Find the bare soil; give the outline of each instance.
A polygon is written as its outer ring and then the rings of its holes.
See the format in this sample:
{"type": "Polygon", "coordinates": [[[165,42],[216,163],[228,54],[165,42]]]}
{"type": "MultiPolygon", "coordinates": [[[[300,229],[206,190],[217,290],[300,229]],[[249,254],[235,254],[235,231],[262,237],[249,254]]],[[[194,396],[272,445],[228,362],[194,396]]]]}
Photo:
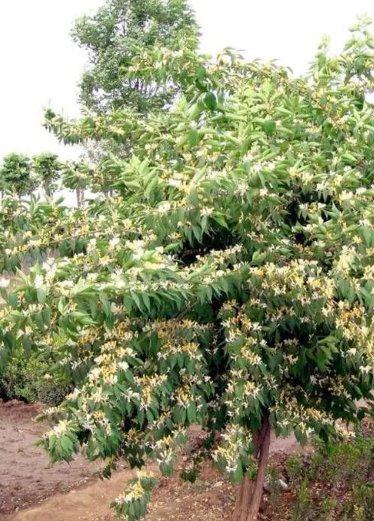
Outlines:
{"type": "MultiPolygon", "coordinates": [[[[79,456],[72,464],[50,466],[47,457],[42,450],[33,446],[33,442],[45,431],[45,425],[36,424],[33,419],[40,409],[38,406],[28,406],[19,402],[10,402],[6,404],[0,403],[0,442],[2,449],[0,464],[0,520],[6,521],[111,521],[115,519],[109,505],[125,489],[127,481],[133,476],[132,471],[124,469],[115,473],[111,480],[103,482],[93,475],[98,469],[79,456]]],[[[193,484],[181,482],[177,472],[172,479],[160,477],[158,486],[154,491],[146,521],[228,521],[232,513],[236,492],[235,488],[224,480],[209,463],[206,463],[198,480],[193,484]]],[[[271,448],[273,462],[278,462],[291,452],[301,450],[293,438],[273,440],[271,448]]],[[[272,521],[278,517],[267,517],[267,500],[265,496],[262,519],[272,521]]]]}
{"type": "Polygon", "coordinates": [[[73,487],[79,486],[91,479],[96,468],[80,457],[70,464],[51,466],[47,456],[41,448],[37,448],[32,444],[46,431],[46,425],[37,424],[33,419],[41,410],[42,406],[34,405],[30,406],[18,401],[13,401],[5,403],[0,402],[0,445],[1,449],[0,466],[0,520],[5,515],[40,501],[57,493],[69,491],[73,487]]]}

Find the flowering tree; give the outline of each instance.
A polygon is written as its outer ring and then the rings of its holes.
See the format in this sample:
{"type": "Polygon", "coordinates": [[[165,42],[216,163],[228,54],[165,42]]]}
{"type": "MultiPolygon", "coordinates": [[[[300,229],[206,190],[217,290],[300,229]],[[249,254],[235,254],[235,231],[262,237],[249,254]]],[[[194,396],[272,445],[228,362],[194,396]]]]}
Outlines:
{"type": "MultiPolygon", "coordinates": [[[[124,109],[105,116],[66,121],[54,114],[46,123],[64,142],[111,139],[124,143],[131,134],[132,160],[110,159],[98,166],[104,171],[116,169],[118,195],[69,213],[55,206],[57,218],[42,227],[30,223],[28,231],[18,230],[15,256],[47,250],[51,242],[60,244],[60,256],[35,265],[14,291],[1,290],[6,304],[0,311],[2,348],[12,350],[22,344],[37,349],[53,349],[69,370],[76,387],[61,406],[44,413],[55,424],[41,442],[54,461],[70,459],[81,450],[89,460],[106,459],[105,475],[109,475],[117,457],[125,457],[132,466],[142,468],[150,457],[156,459],[163,474],[171,474],[177,457],[177,447],[188,439],[189,425],[200,423],[205,439],[203,454],[213,459],[226,475],[239,485],[234,521],[253,521],[259,510],[272,430],[278,436],[293,432],[301,442],[314,434],[326,441],[343,435],[342,422],[357,422],[368,413],[373,399],[374,351],[373,314],[374,268],[373,107],[366,95],[373,89],[374,41],[368,29],[368,20],[359,22],[340,57],[330,57],[323,43],[307,77],[291,78],[287,69],[272,64],[249,63],[227,50],[214,61],[185,49],[177,53],[159,47],[135,59],[132,70],[146,82],[179,80],[185,93],[170,110],[140,118],[134,112],[124,109]]],[[[154,477],[142,471],[114,505],[118,513],[134,521],[145,514],[154,477]]],[[[3,247],[15,238],[2,233],[3,247]]]]}

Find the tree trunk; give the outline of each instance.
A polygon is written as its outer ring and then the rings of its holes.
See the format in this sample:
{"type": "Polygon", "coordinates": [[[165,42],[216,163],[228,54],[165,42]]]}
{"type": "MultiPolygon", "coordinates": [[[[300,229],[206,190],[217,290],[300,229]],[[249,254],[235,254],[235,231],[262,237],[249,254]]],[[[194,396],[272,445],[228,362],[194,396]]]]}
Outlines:
{"type": "Polygon", "coordinates": [[[44,188],[45,194],[47,198],[51,198],[51,191],[49,183],[46,180],[44,183],[44,188]]]}
{"type": "Polygon", "coordinates": [[[77,207],[80,208],[83,206],[84,197],[84,193],[83,190],[79,189],[76,189],[76,195],[77,203],[77,207]]]}
{"type": "Polygon", "coordinates": [[[263,419],[261,429],[255,436],[255,451],[258,463],[257,474],[255,480],[251,481],[246,474],[242,482],[239,486],[234,514],[233,521],[255,521],[258,515],[261,503],[266,474],[267,464],[269,454],[271,430],[267,413],[263,419]]]}

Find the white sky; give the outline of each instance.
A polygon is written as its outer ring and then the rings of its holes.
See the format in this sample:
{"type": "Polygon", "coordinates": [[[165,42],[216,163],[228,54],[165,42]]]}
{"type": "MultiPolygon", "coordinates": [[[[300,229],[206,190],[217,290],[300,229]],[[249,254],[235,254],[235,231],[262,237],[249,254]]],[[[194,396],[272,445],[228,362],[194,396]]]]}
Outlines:
{"type": "MultiPolygon", "coordinates": [[[[86,60],[85,54],[71,40],[69,33],[73,20],[80,15],[98,7],[105,0],[0,0],[0,158],[12,151],[33,155],[45,151],[55,151],[65,158],[73,157],[77,154],[73,148],[60,146],[41,126],[43,107],[50,105],[57,111],[62,110],[69,116],[78,116],[79,110],[77,103],[77,84],[86,60]]],[[[191,0],[203,32],[202,47],[203,52],[215,53],[225,46],[229,46],[244,50],[248,58],[259,57],[265,59],[277,58],[297,72],[304,71],[324,33],[332,36],[334,49],[339,49],[347,37],[347,28],[354,23],[356,15],[366,13],[374,19],[374,0],[191,0]]]]}

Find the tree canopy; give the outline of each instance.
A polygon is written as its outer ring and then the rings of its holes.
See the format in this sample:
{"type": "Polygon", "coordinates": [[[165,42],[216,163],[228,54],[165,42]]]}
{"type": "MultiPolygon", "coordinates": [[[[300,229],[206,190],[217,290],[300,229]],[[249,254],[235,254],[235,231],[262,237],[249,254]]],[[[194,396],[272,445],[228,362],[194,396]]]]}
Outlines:
{"type": "MultiPolygon", "coordinates": [[[[76,389],[60,407],[45,412],[54,425],[41,442],[54,460],[69,460],[81,450],[90,461],[100,458],[108,462],[103,475],[109,475],[117,457],[125,457],[132,466],[141,468],[153,457],[164,474],[171,474],[177,457],[177,447],[188,439],[189,425],[200,424],[205,437],[204,456],[212,458],[229,478],[240,484],[234,521],[251,521],[257,517],[265,473],[271,428],[278,436],[293,432],[301,442],[316,434],[325,442],[344,435],[344,423],[360,421],[373,403],[374,347],[373,311],[374,287],[374,124],[374,107],[368,95],[373,89],[374,41],[365,18],[352,29],[352,36],[340,56],[330,56],[325,42],[320,48],[307,76],[293,78],[289,70],[274,63],[247,62],[229,49],[213,60],[185,46],[179,51],[157,46],[134,57],[125,78],[137,77],[147,84],[180,82],[184,92],[168,110],[151,112],[146,120],[128,106],[108,114],[70,122],[49,112],[46,124],[64,142],[110,139],[122,144],[131,137],[131,158],[108,158],[98,166],[104,175],[116,168],[118,194],[78,210],[65,210],[60,203],[48,202],[37,210],[7,199],[0,215],[2,222],[28,221],[27,228],[2,235],[0,243],[16,265],[25,254],[42,257],[55,244],[59,253],[35,264],[28,275],[20,273],[20,285],[11,291],[1,289],[5,304],[0,313],[3,352],[22,347],[53,350],[70,373],[76,389]]],[[[118,513],[135,521],[145,514],[154,477],[143,470],[114,505],[118,513]]]]}
{"type": "Polygon", "coordinates": [[[37,180],[42,186],[47,196],[50,197],[57,187],[56,182],[59,180],[62,167],[61,161],[59,160],[57,154],[46,152],[33,157],[32,168],[37,180]]]}
{"type": "Polygon", "coordinates": [[[35,186],[35,181],[32,177],[31,159],[23,154],[12,153],[4,157],[0,169],[0,190],[12,192],[20,196],[30,193],[35,186]]]}
{"type": "Polygon", "coordinates": [[[125,106],[130,107],[142,113],[162,107],[173,99],[179,86],[173,84],[145,83],[141,77],[129,78],[127,74],[135,56],[159,44],[176,51],[181,44],[186,44],[186,38],[191,49],[197,49],[197,24],[186,0],[106,0],[105,5],[99,8],[95,14],[78,18],[73,31],[73,39],[89,53],[89,66],[82,76],[80,100],[84,106],[95,112],[101,112],[125,106]]]}

